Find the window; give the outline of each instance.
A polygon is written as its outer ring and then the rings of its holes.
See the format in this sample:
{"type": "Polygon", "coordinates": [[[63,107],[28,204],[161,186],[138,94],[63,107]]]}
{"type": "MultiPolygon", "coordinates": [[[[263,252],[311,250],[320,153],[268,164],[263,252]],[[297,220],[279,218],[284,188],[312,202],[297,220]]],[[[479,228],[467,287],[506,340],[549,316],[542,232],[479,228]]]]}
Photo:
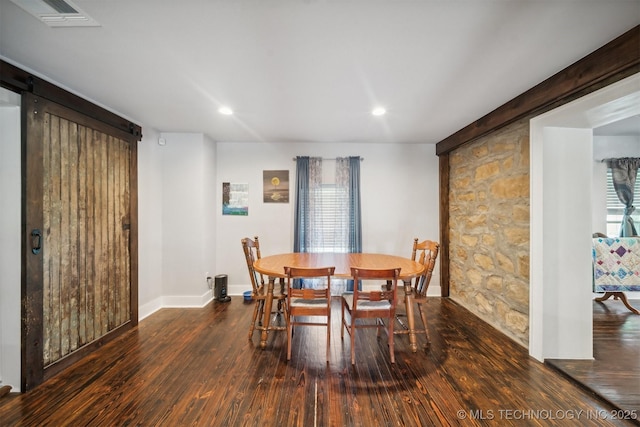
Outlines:
{"type": "MultiPolygon", "coordinates": [[[[362,248],[360,189],[360,157],[339,157],[335,159],[335,167],[323,170],[321,158],[298,156],[296,160],[296,200],[294,224],[294,252],[361,252],[362,248]]],[[[332,294],[339,295],[344,289],[352,290],[352,281],[336,280],[332,282],[332,294]]]]}
{"type": "Polygon", "coordinates": [[[348,198],[347,189],[334,184],[322,184],[315,193],[316,218],[313,222],[315,225],[314,233],[317,237],[311,242],[310,252],[348,252],[348,229],[345,228],[348,223],[348,198]]]}
{"type": "Polygon", "coordinates": [[[361,248],[360,177],[360,157],[340,157],[332,160],[329,167],[323,168],[323,159],[316,157],[298,157],[296,177],[296,206],[294,232],[294,252],[361,252],[361,248]]]}
{"type": "MultiPolygon", "coordinates": [[[[607,171],[607,228],[606,232],[607,236],[618,236],[620,232],[620,228],[625,206],[620,201],[613,186],[612,173],[610,167],[607,171]]],[[[637,206],[640,201],[640,180],[637,175],[634,190],[634,206],[637,206]]],[[[636,225],[640,224],[640,209],[637,209],[632,215],[633,220],[636,225]]]]}

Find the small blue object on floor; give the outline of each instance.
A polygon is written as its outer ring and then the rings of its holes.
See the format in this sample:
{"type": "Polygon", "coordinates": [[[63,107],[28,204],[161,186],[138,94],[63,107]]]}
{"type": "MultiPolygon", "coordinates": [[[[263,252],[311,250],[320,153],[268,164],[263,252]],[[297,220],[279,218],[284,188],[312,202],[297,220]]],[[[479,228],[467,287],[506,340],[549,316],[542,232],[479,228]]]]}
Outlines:
{"type": "Polygon", "coordinates": [[[244,292],[243,293],[244,301],[247,302],[251,302],[252,300],[252,291],[246,291],[244,292]]]}

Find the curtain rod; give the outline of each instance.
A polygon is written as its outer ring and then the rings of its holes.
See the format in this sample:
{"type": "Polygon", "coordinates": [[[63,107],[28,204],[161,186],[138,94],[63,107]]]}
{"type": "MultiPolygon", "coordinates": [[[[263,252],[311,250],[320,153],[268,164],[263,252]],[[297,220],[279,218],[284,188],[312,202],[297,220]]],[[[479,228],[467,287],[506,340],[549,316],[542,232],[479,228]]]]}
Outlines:
{"type": "MultiPolygon", "coordinates": [[[[338,158],[324,158],[323,156],[322,160],[335,160],[338,158]]],[[[363,157],[359,157],[360,161],[364,161],[364,158],[363,157]]],[[[293,157],[292,160],[295,161],[297,160],[297,157],[293,157]]]]}
{"type": "Polygon", "coordinates": [[[636,160],[640,159],[640,157],[621,157],[619,158],[611,158],[595,159],[595,162],[600,163],[604,163],[608,161],[625,160],[625,159],[632,160],[636,160]]]}

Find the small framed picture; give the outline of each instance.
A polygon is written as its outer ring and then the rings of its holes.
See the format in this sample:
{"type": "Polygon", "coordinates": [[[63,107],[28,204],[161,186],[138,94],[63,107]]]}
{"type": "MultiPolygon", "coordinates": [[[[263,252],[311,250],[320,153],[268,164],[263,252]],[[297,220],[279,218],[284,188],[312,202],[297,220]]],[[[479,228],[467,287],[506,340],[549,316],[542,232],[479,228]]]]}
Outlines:
{"type": "Polygon", "coordinates": [[[289,170],[263,170],[263,199],[264,203],[289,203],[289,170]]]}
{"type": "Polygon", "coordinates": [[[248,216],[248,184],[244,183],[235,183],[223,182],[222,195],[222,215],[231,215],[248,216]]]}

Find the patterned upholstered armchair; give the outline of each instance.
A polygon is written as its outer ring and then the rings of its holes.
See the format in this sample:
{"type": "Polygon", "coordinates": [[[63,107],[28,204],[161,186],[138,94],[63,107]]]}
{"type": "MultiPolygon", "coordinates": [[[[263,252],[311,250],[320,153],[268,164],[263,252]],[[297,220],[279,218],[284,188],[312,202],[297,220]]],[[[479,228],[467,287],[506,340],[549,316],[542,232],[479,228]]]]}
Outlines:
{"type": "Polygon", "coordinates": [[[629,310],[636,314],[640,314],[639,310],[631,306],[624,292],[640,292],[640,237],[593,237],[593,291],[597,293],[604,293],[603,297],[596,298],[596,301],[604,301],[611,297],[621,300],[629,310]]]}

